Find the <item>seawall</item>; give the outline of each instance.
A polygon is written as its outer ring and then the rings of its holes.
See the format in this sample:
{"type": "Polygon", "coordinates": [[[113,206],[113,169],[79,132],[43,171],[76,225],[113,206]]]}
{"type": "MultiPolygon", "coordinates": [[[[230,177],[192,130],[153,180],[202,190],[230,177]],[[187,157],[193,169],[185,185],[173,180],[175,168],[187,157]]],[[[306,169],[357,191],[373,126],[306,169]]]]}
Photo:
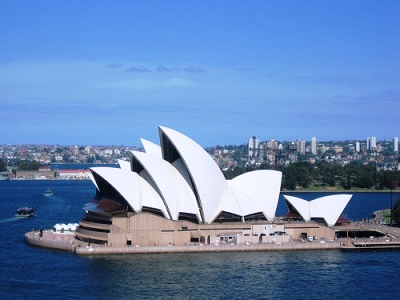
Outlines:
{"type": "Polygon", "coordinates": [[[324,243],[326,244],[302,242],[303,243],[262,244],[256,244],[222,245],[202,245],[180,246],[162,246],[140,247],[133,246],[119,247],[80,247],[75,247],[75,253],[79,255],[96,255],[119,254],[133,254],[156,253],[196,253],[219,252],[246,252],[265,251],[310,250],[340,250],[340,243],[324,243]]]}
{"type": "Polygon", "coordinates": [[[31,245],[46,248],[54,249],[58,250],[73,251],[76,245],[74,240],[74,234],[63,234],[61,235],[52,233],[51,231],[43,231],[42,235],[41,237],[39,232],[32,231],[25,234],[25,242],[31,245]]]}
{"type": "Polygon", "coordinates": [[[222,245],[224,244],[215,245],[199,244],[183,246],[126,246],[122,247],[108,246],[89,246],[85,243],[75,240],[74,234],[58,234],[51,231],[44,231],[41,237],[39,232],[32,231],[25,234],[25,241],[29,244],[40,247],[59,250],[72,251],[78,255],[98,255],[121,254],[133,254],[156,253],[169,253],[224,252],[278,251],[299,250],[340,250],[340,243],[297,242],[284,243],[278,244],[234,244],[222,245]]]}

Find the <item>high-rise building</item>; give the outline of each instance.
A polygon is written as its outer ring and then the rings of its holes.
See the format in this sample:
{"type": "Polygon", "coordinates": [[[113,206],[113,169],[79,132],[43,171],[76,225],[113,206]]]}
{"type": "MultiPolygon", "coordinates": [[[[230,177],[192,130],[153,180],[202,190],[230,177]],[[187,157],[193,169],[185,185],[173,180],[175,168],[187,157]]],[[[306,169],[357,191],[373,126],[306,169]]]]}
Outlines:
{"type": "Polygon", "coordinates": [[[296,140],[297,146],[297,150],[300,155],[305,155],[306,148],[305,145],[305,141],[303,141],[298,139],[296,140]]]}
{"type": "Polygon", "coordinates": [[[301,141],[300,152],[301,155],[305,155],[306,151],[306,145],[305,141],[301,141]]]}
{"type": "Polygon", "coordinates": [[[313,137],[311,140],[311,153],[315,155],[317,154],[317,141],[316,137],[313,137]]]}
{"type": "Polygon", "coordinates": [[[278,142],[276,140],[272,139],[267,143],[267,145],[268,147],[273,150],[277,150],[278,148],[278,142]]]}
{"type": "Polygon", "coordinates": [[[374,151],[377,149],[376,138],[377,137],[372,136],[371,137],[367,137],[367,150],[374,151]]]}
{"type": "Polygon", "coordinates": [[[398,153],[398,147],[399,143],[398,141],[398,137],[394,137],[393,140],[393,151],[394,153],[398,153]]]}
{"type": "Polygon", "coordinates": [[[360,152],[361,148],[360,147],[360,142],[357,141],[355,144],[355,148],[356,152],[360,152]]]}
{"type": "Polygon", "coordinates": [[[256,136],[252,136],[254,137],[249,138],[248,143],[248,154],[249,158],[258,157],[259,155],[259,140],[256,136]]]}

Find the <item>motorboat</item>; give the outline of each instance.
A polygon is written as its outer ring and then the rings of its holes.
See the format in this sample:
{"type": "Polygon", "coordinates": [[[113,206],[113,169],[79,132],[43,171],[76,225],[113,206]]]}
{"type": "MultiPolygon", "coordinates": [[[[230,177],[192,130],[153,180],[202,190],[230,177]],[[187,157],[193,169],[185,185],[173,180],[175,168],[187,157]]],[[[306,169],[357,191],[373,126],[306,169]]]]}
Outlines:
{"type": "Polygon", "coordinates": [[[18,217],[30,217],[35,216],[35,210],[33,208],[25,206],[26,207],[20,207],[17,211],[15,216],[18,217]]]}
{"type": "Polygon", "coordinates": [[[11,179],[11,173],[9,172],[0,172],[0,181],[7,181],[11,179]]]}

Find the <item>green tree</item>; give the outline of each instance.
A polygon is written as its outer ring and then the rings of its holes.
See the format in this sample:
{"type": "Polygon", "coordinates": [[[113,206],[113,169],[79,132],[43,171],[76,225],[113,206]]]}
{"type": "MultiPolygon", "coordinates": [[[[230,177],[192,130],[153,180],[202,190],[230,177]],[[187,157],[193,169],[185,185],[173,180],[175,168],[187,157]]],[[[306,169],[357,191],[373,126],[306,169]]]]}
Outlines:
{"type": "Polygon", "coordinates": [[[311,175],[313,172],[313,168],[309,162],[297,162],[287,166],[287,167],[283,169],[283,174],[286,178],[284,187],[290,189],[294,189],[293,186],[294,184],[299,185],[304,188],[308,188],[311,182],[312,182],[311,175]]]}
{"type": "Polygon", "coordinates": [[[398,199],[393,208],[392,213],[392,221],[394,224],[399,225],[400,223],[400,197],[398,197],[398,199]]]}
{"type": "Polygon", "coordinates": [[[364,188],[371,188],[373,185],[374,184],[372,179],[370,175],[366,173],[362,173],[354,179],[353,184],[355,187],[364,188]]]}
{"type": "Polygon", "coordinates": [[[1,158],[0,160],[0,171],[6,171],[6,165],[7,165],[1,158]]]}
{"type": "Polygon", "coordinates": [[[373,179],[376,169],[375,165],[363,165],[358,168],[357,167],[355,178],[353,181],[353,186],[361,188],[371,188],[375,183],[373,179]]]}
{"type": "Polygon", "coordinates": [[[42,164],[36,161],[20,161],[19,163],[18,161],[17,168],[19,170],[29,171],[38,170],[40,167],[41,165],[42,164]]]}
{"type": "Polygon", "coordinates": [[[285,176],[284,186],[286,189],[291,190],[295,190],[297,185],[297,181],[295,177],[289,176],[291,177],[286,178],[285,176]]]}
{"type": "Polygon", "coordinates": [[[352,185],[351,178],[351,176],[348,172],[346,180],[342,179],[341,182],[341,186],[343,186],[343,188],[347,190],[351,189],[352,185]]]}

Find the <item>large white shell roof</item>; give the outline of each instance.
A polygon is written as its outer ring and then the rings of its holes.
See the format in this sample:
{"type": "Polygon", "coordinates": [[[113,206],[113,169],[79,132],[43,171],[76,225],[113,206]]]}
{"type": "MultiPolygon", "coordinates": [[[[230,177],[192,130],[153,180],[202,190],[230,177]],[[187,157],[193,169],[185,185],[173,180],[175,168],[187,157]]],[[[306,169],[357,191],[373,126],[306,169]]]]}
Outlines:
{"type": "Polygon", "coordinates": [[[275,216],[277,206],[279,197],[282,174],[281,172],[272,170],[259,170],[257,171],[249,172],[232,179],[232,184],[241,190],[255,204],[252,206],[244,205],[243,209],[246,215],[261,211],[267,219],[272,220],[275,216]]]}
{"type": "Polygon", "coordinates": [[[187,183],[175,168],[168,162],[154,155],[136,151],[131,151],[132,159],[135,159],[140,162],[143,167],[151,178],[152,183],[155,184],[165,201],[172,218],[172,219],[177,220],[180,212],[190,213],[199,216],[199,212],[194,194],[187,183]]]}
{"type": "MultiPolygon", "coordinates": [[[[139,212],[142,210],[143,206],[155,208],[161,210],[167,218],[168,214],[167,211],[160,196],[156,192],[147,182],[136,173],[127,170],[109,167],[94,167],[90,170],[100,176],[118,191],[123,198],[124,198],[134,211],[139,212]]],[[[101,192],[102,187],[98,184],[100,192],[101,192]]]]}
{"type": "Polygon", "coordinates": [[[197,216],[198,223],[212,223],[223,211],[239,216],[244,220],[246,216],[261,213],[270,221],[275,215],[281,182],[281,172],[265,170],[246,173],[231,180],[227,181],[218,166],[209,154],[199,145],[191,139],[181,133],[166,127],[159,127],[160,143],[161,147],[149,141],[141,139],[146,152],[131,151],[131,163],[119,161],[121,169],[106,167],[92,168],[92,172],[97,175],[91,177],[99,192],[108,190],[106,185],[112,185],[135,212],[141,212],[144,206],[160,210],[167,217],[177,221],[181,213],[197,216]]]}
{"type": "Polygon", "coordinates": [[[215,162],[205,150],[191,139],[181,133],[166,127],[160,127],[160,133],[164,133],[175,147],[181,156],[192,179],[199,198],[204,215],[205,222],[208,223],[215,219],[217,213],[218,213],[217,209],[224,194],[227,188],[227,183],[221,171],[215,162]]]}

